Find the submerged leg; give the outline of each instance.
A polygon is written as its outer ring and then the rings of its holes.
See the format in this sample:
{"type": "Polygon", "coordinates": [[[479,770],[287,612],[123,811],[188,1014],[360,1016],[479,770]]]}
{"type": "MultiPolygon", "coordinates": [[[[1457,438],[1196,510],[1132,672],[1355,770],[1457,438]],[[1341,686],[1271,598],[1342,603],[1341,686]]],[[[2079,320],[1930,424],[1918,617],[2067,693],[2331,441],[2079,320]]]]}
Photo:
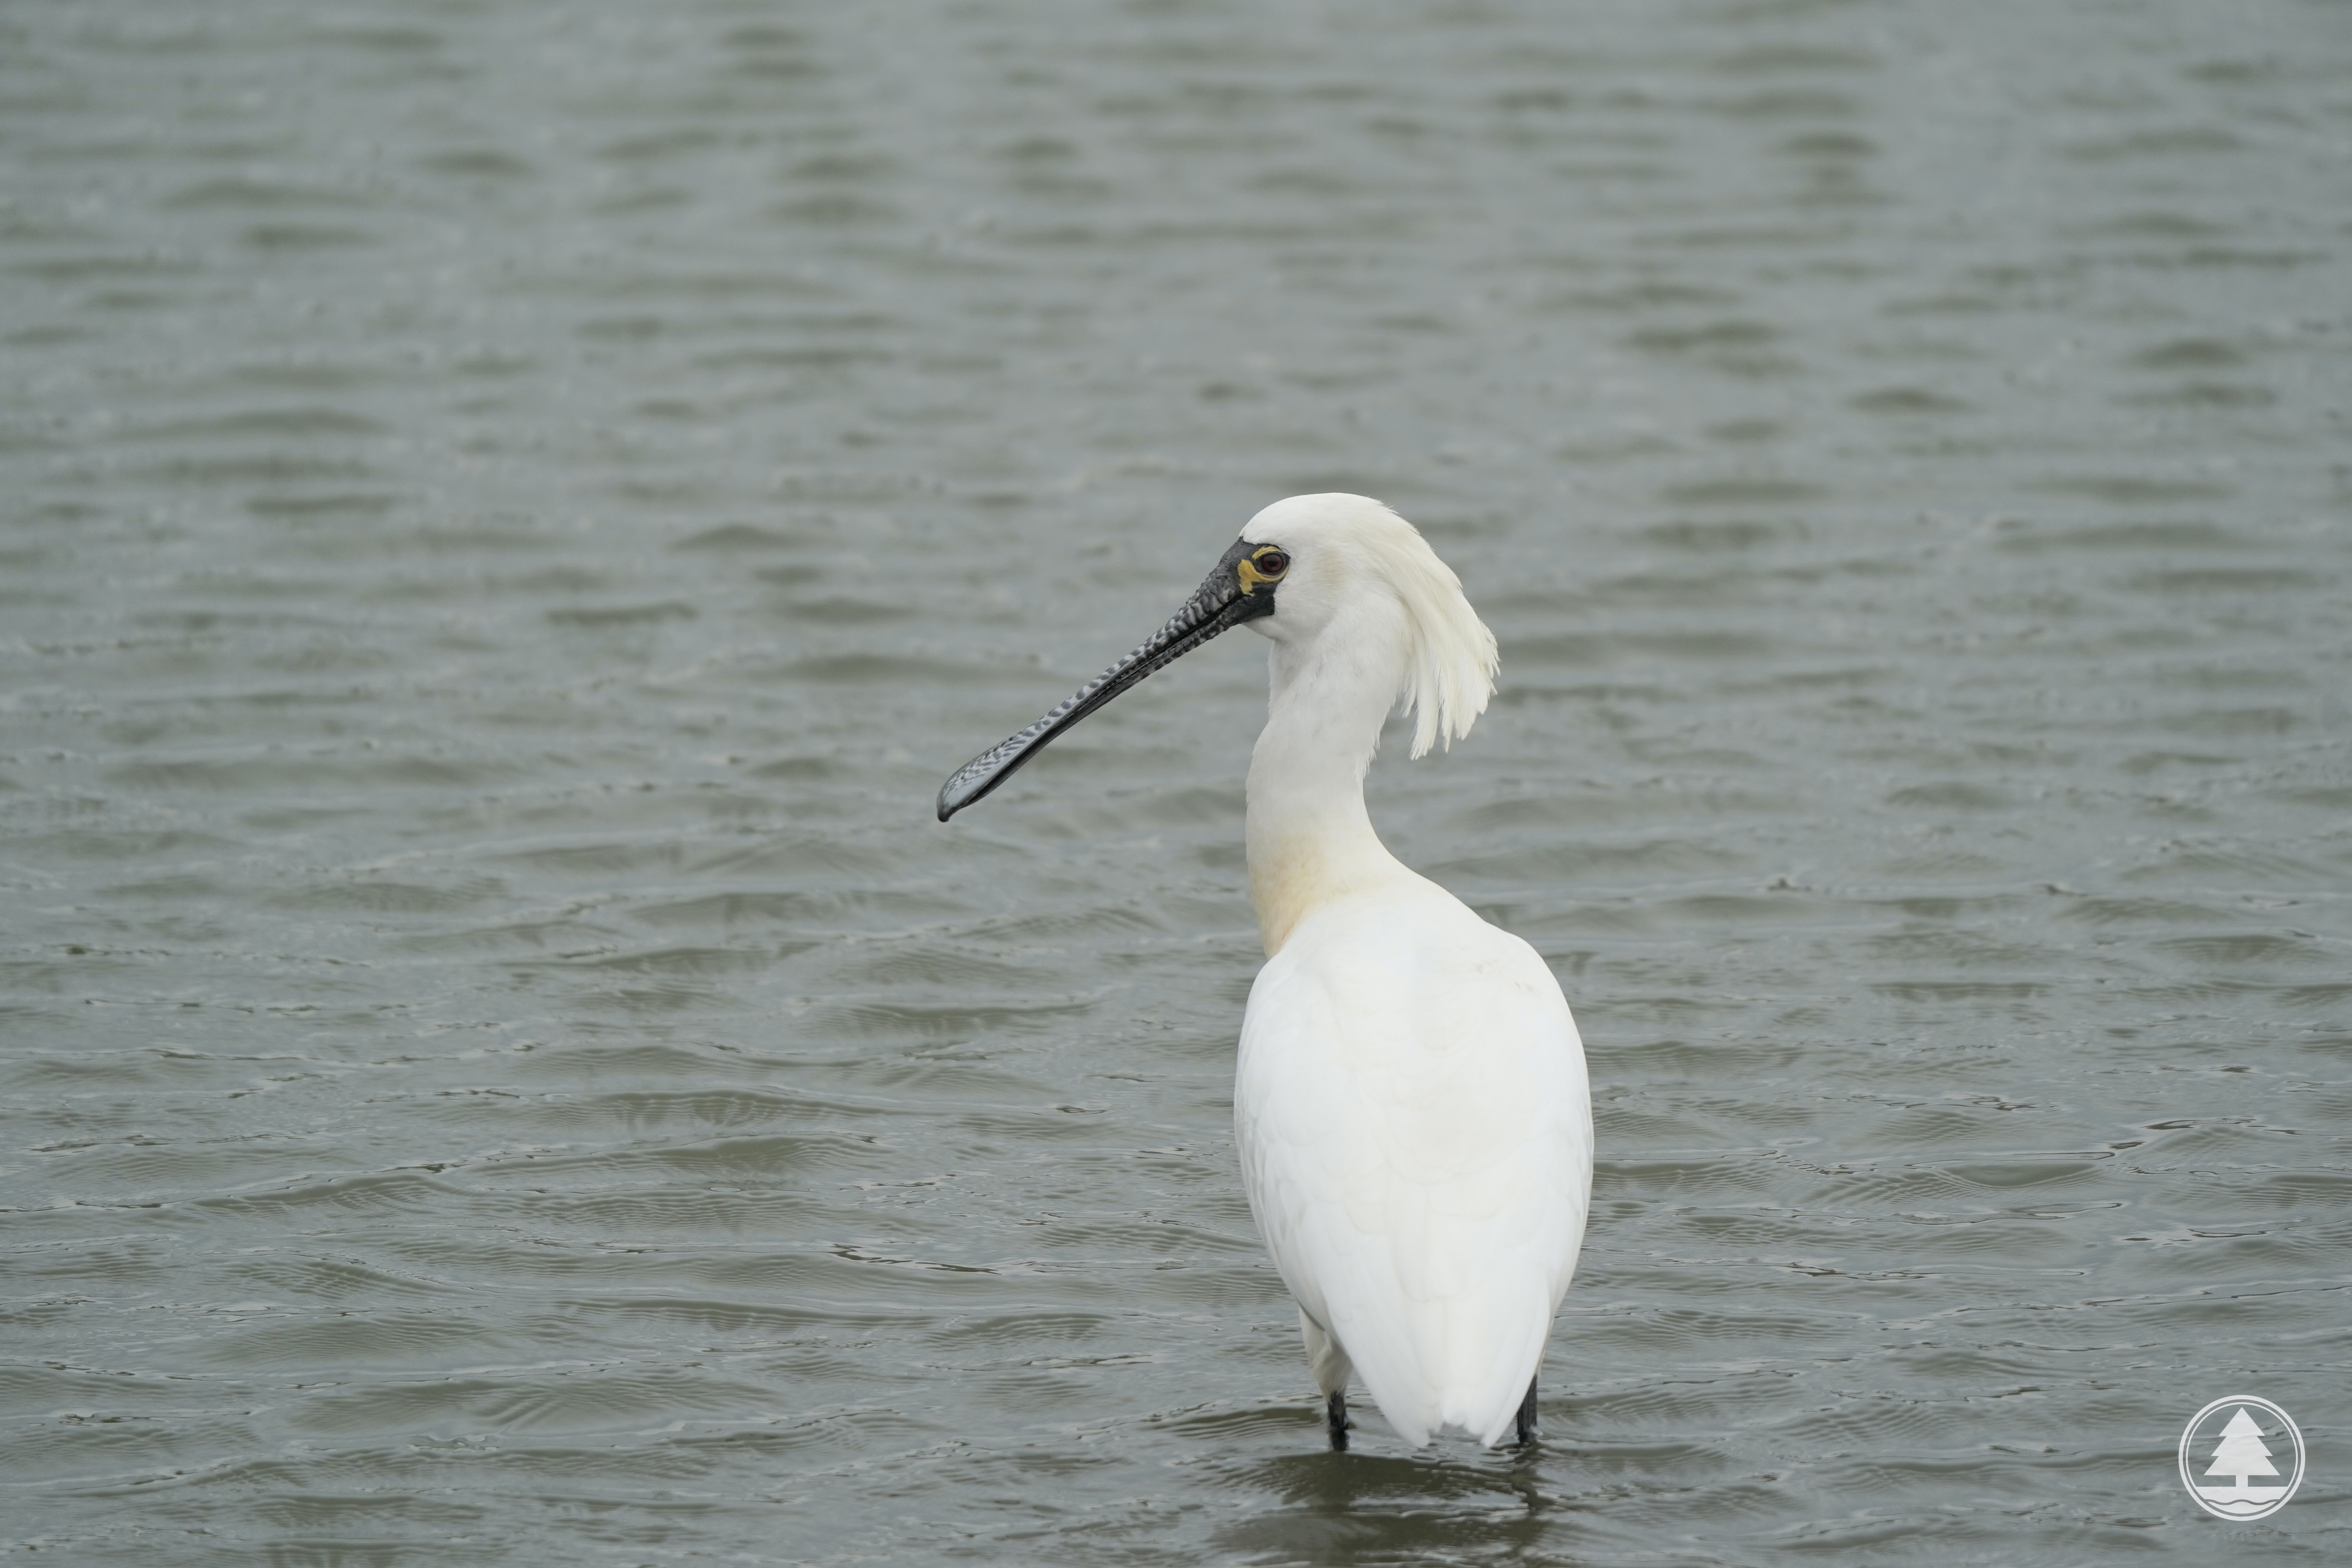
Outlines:
{"type": "Polygon", "coordinates": [[[1327,1430],[1333,1451],[1344,1451],[1348,1448],[1345,1391],[1352,1368],[1349,1358],[1334,1339],[1301,1310],[1300,1323],[1305,1347],[1318,1389],[1325,1395],[1327,1430]]]}
{"type": "Polygon", "coordinates": [[[1516,1441],[1520,1446],[1526,1446],[1533,1441],[1538,1431],[1537,1380],[1532,1377],[1516,1417],[1516,1441]]]}

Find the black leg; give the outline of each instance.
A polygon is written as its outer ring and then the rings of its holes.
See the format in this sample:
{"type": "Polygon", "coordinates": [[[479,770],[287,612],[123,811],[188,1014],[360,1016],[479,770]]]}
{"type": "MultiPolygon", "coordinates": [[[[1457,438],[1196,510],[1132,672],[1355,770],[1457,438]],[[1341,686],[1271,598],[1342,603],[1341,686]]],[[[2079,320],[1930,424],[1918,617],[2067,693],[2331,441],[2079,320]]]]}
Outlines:
{"type": "Polygon", "coordinates": [[[1327,1429],[1331,1451],[1345,1452],[1349,1447],[1347,1429],[1349,1425],[1344,1391],[1331,1393],[1327,1398],[1326,1408],[1327,1429]]]}
{"type": "Polygon", "coordinates": [[[1516,1423],[1517,1443],[1523,1447],[1534,1441],[1538,1430],[1537,1394],[1537,1381],[1532,1377],[1525,1396],[1517,1415],[1516,1423]]]}

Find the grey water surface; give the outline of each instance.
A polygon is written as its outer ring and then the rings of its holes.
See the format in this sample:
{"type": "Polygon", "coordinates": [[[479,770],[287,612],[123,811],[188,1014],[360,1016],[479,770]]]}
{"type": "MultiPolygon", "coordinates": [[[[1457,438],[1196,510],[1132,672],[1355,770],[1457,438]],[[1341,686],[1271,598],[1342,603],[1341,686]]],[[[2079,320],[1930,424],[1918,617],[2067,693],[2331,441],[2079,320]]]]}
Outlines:
{"type": "Polygon", "coordinates": [[[24,4],[0,17],[0,1556],[138,1563],[2002,1563],[2342,1562],[2352,1532],[2352,7],[2310,3],[1372,3],[24,4]],[[1255,1237],[1230,1147],[1231,1057],[1258,949],[1239,853],[1243,768],[1264,707],[1261,645],[1236,633],[1123,698],[950,827],[930,817],[940,780],[1156,627],[1258,506],[1329,488],[1385,497],[1428,531],[1502,639],[1502,691],[1466,742],[1412,764],[1391,737],[1369,786],[1391,845],[1549,959],[1586,1033],[1601,1146],[1591,1238],[1546,1363],[1539,1450],[1405,1449],[1363,1401],[1356,1452],[1325,1453],[1291,1310],[1255,1237]],[[2179,1485],[2174,1443],[2200,1405],[2236,1393],[2281,1402],[2310,1444],[2300,1496],[2257,1525],[2207,1518],[2179,1485]]]}

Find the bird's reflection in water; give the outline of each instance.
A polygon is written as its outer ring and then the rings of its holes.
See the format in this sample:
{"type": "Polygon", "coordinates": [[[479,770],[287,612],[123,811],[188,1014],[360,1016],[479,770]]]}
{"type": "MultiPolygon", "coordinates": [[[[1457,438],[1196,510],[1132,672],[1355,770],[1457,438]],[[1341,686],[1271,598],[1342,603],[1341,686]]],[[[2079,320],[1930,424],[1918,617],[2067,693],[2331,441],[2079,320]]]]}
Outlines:
{"type": "Polygon", "coordinates": [[[1217,1532],[1218,1548],[1251,1559],[1323,1563],[1513,1559],[1544,1545],[1546,1562],[1559,1561],[1560,1529],[1574,1509],[1544,1482],[1538,1450],[1451,1459],[1324,1453],[1284,1456],[1237,1468],[1228,1474],[1236,1488],[1274,1499],[1274,1505],[1217,1532]]]}

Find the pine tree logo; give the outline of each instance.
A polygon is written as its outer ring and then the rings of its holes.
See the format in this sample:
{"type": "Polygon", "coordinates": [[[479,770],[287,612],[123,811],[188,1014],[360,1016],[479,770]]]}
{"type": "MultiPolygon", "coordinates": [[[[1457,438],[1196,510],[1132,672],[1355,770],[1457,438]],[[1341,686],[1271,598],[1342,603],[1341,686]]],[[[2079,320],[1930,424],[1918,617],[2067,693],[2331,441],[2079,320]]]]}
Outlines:
{"type": "Polygon", "coordinates": [[[2232,1396],[2213,1402],[2199,1412],[2183,1432],[2179,1453],[2181,1481],[2200,1507],[2221,1518],[2240,1521],[2264,1518],[2284,1505],[2303,1479],[2305,1449],[2300,1431],[2283,1409],[2268,1401],[2250,1396],[2232,1396]]]}

